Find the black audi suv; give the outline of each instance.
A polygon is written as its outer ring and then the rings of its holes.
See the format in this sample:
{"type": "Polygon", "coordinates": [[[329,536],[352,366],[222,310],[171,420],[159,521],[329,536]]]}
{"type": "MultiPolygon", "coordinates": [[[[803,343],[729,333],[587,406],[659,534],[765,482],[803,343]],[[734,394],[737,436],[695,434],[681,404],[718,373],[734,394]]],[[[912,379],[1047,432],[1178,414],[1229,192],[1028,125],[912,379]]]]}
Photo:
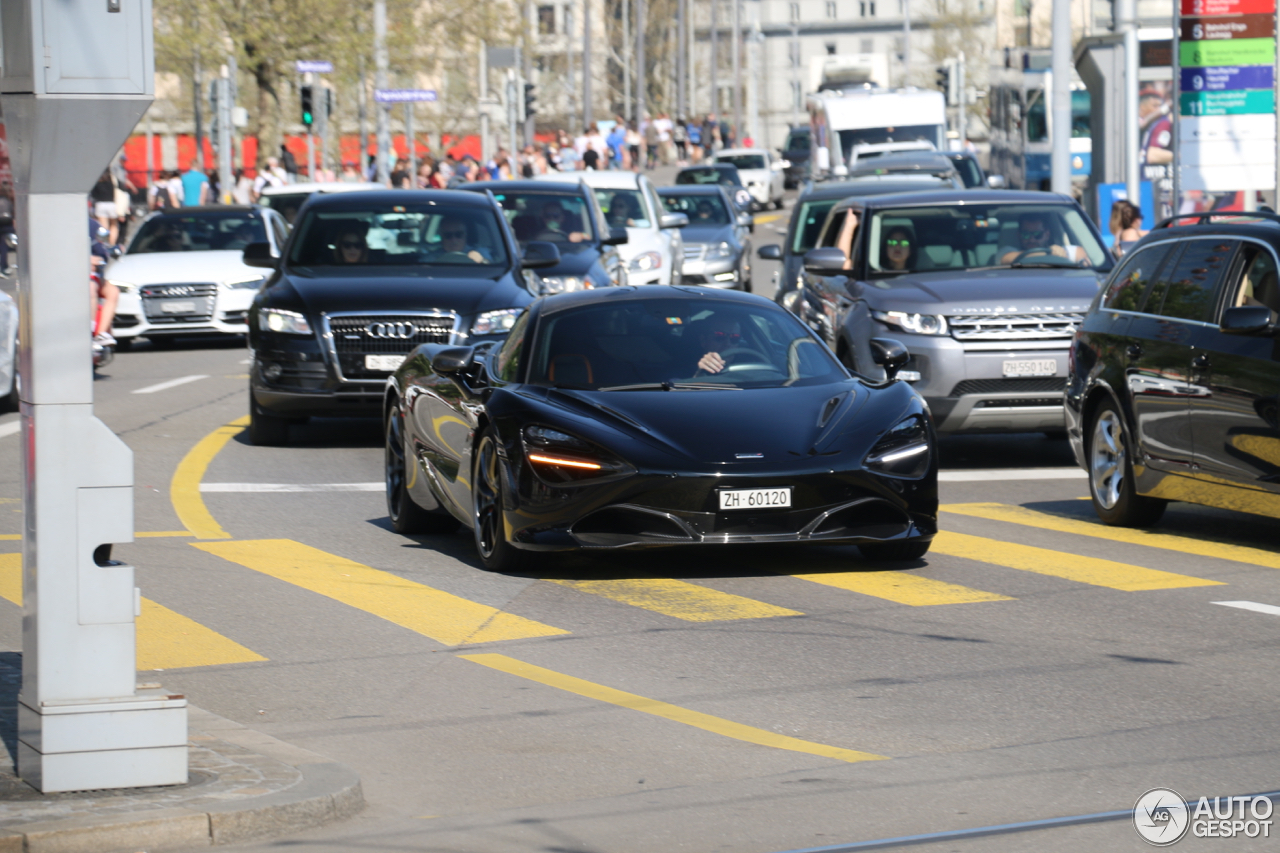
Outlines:
{"type": "Polygon", "coordinates": [[[243,252],[246,263],[276,270],[255,299],[249,313],[250,381],[250,440],[257,445],[287,443],[289,425],[312,416],[378,416],[385,381],[415,347],[425,343],[476,344],[504,339],[522,309],[534,299],[523,272],[560,263],[556,244],[532,240],[521,253],[502,212],[491,196],[451,191],[387,191],[313,197],[302,210],[281,258],[272,257],[267,244],[252,244],[243,252]]]}

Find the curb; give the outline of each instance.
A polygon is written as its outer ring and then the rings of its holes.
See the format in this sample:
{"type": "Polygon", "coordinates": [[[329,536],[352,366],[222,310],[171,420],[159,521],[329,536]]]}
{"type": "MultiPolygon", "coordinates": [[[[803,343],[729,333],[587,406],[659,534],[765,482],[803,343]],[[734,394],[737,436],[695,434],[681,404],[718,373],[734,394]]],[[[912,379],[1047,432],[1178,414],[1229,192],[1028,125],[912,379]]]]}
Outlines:
{"type": "Polygon", "coordinates": [[[240,843],[295,832],[355,816],[365,805],[359,777],[348,767],[197,708],[189,707],[189,729],[205,733],[293,768],[301,778],[284,790],[220,802],[201,802],[198,806],[143,810],[111,817],[85,816],[46,821],[14,822],[0,829],[0,853],[100,853],[175,850],[240,843]]]}

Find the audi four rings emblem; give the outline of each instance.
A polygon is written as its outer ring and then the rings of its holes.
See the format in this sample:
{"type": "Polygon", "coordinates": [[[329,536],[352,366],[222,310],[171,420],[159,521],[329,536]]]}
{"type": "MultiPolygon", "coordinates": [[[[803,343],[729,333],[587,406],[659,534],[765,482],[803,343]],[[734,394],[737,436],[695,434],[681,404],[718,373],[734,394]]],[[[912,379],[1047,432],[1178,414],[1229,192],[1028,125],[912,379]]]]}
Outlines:
{"type": "Polygon", "coordinates": [[[366,335],[373,338],[394,339],[409,339],[417,332],[416,324],[412,322],[402,321],[400,322],[377,322],[368,324],[365,328],[366,335]]]}

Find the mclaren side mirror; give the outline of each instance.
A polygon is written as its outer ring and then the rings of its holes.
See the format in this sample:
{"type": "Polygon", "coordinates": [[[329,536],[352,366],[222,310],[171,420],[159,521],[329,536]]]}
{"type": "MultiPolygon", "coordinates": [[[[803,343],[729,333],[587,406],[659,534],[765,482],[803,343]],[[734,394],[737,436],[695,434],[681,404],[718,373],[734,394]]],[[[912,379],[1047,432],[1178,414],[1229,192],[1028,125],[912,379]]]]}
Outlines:
{"type": "Polygon", "coordinates": [[[1274,333],[1275,327],[1272,321],[1272,311],[1264,305],[1247,305],[1229,308],[1224,312],[1220,325],[1220,331],[1226,334],[1241,335],[1256,335],[1266,333],[1274,333]]]}
{"type": "Polygon", "coordinates": [[[242,262],[247,266],[270,269],[276,269],[279,264],[279,258],[273,255],[270,244],[266,242],[255,242],[247,245],[244,249],[242,255],[242,262]]]}
{"type": "Polygon", "coordinates": [[[820,275],[835,275],[843,272],[847,258],[844,250],[837,247],[826,247],[811,250],[805,254],[803,262],[805,271],[820,275]]]}
{"type": "Polygon", "coordinates": [[[910,358],[910,353],[902,343],[894,339],[884,338],[873,338],[869,342],[873,362],[884,369],[889,380],[894,379],[896,375],[908,362],[910,358]]]}
{"type": "Polygon", "coordinates": [[[1006,178],[1002,175],[989,175],[987,178],[988,187],[992,189],[1005,189],[1007,186],[1006,178]]]}
{"type": "Polygon", "coordinates": [[[452,377],[470,367],[474,360],[474,347],[452,347],[440,350],[432,357],[431,366],[433,372],[443,377],[452,377]]]}
{"type": "Polygon", "coordinates": [[[546,268],[558,265],[561,261],[561,256],[558,248],[554,243],[547,241],[530,241],[526,245],[520,264],[526,269],[535,269],[546,268]]]}
{"type": "Polygon", "coordinates": [[[605,245],[623,245],[629,242],[629,233],[625,227],[611,227],[607,236],[601,241],[605,245]]]}
{"type": "Polygon", "coordinates": [[[757,251],[758,258],[772,260],[782,260],[783,254],[781,246],[777,244],[770,244],[760,247],[757,251]]]}

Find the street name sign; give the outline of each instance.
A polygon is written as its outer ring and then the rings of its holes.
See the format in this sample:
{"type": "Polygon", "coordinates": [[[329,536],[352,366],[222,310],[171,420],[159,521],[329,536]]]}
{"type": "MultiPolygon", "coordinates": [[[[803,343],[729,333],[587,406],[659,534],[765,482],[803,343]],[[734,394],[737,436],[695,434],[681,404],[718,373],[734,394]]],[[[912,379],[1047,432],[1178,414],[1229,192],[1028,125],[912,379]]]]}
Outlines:
{"type": "Polygon", "coordinates": [[[379,103],[433,102],[437,100],[437,94],[436,90],[416,89],[377,89],[374,93],[375,101],[379,103]]]}
{"type": "Polygon", "coordinates": [[[296,73],[332,73],[334,68],[332,62],[321,60],[299,60],[295,62],[296,73]]]}

